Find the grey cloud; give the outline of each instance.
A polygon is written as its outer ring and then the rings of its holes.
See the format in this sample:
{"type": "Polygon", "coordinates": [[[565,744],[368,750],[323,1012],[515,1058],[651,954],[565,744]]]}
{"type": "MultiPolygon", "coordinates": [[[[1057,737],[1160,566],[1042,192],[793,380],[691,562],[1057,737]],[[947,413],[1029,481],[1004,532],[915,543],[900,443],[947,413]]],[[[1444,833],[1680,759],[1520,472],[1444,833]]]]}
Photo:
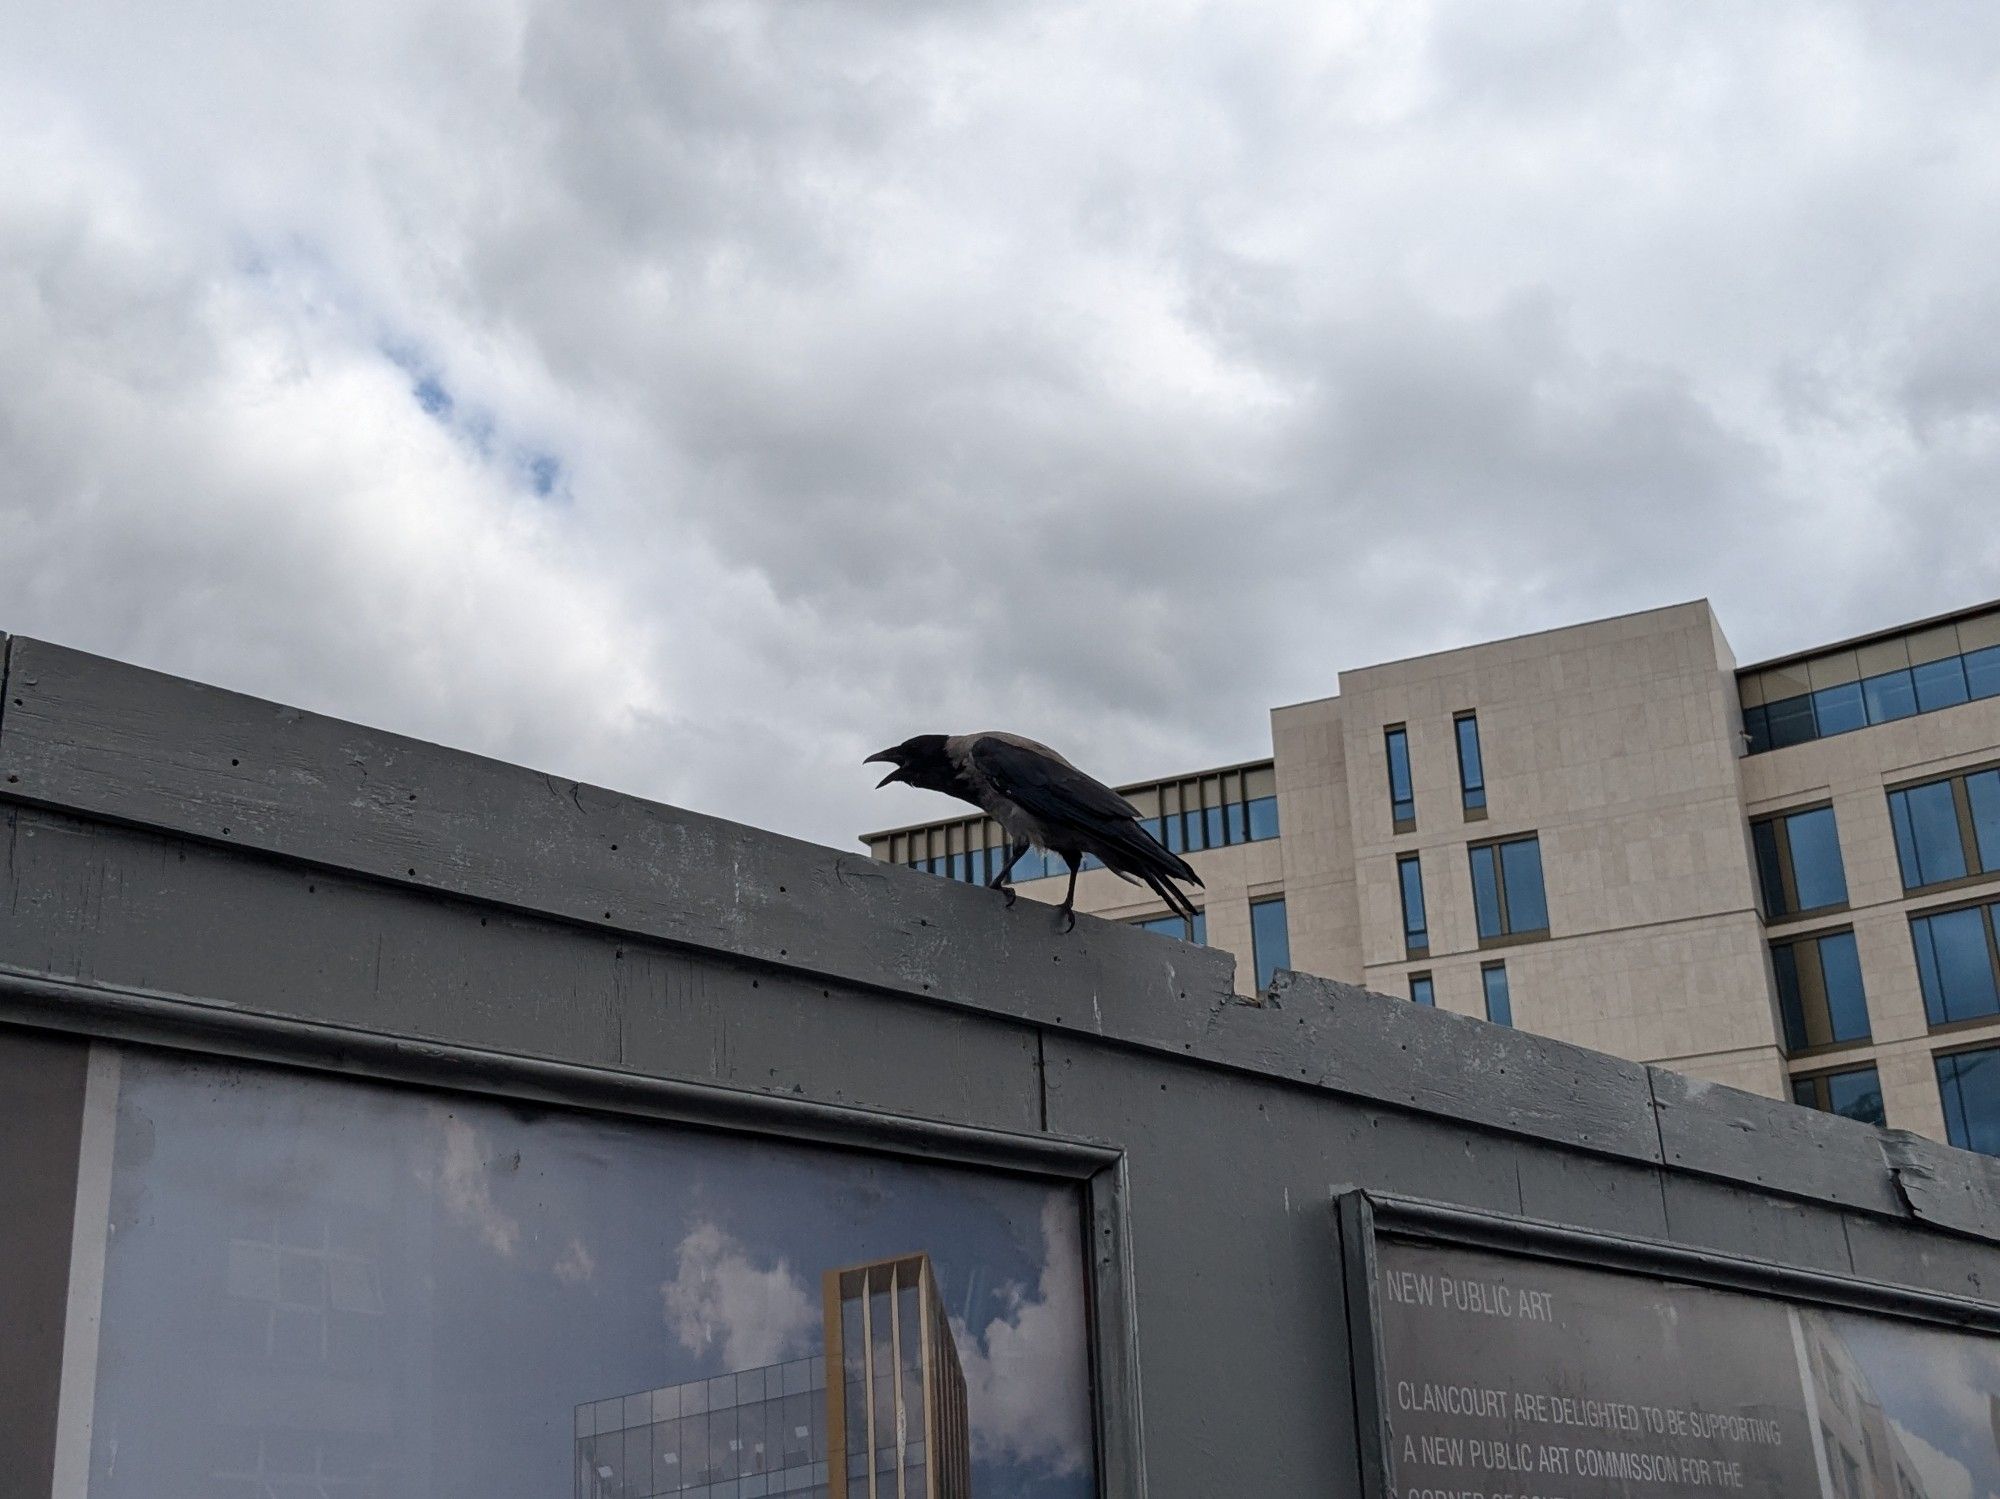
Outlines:
{"type": "Polygon", "coordinates": [[[691,4],[662,8],[432,3],[242,21],[180,7],[18,6],[0,21],[0,124],[28,146],[0,201],[0,624],[834,842],[943,805],[872,790],[858,756],[919,728],[1023,727],[1117,778],[1260,753],[1268,704],[1326,693],[1340,667],[1707,593],[1746,658],[1995,593],[1993,379],[2000,21],[1973,4],[1625,8],[1456,4],[1114,12],[1083,7],[691,4]],[[388,349],[411,350],[494,435],[485,446],[427,414],[388,349]],[[560,463],[559,505],[538,500],[526,454],[560,463]]]}

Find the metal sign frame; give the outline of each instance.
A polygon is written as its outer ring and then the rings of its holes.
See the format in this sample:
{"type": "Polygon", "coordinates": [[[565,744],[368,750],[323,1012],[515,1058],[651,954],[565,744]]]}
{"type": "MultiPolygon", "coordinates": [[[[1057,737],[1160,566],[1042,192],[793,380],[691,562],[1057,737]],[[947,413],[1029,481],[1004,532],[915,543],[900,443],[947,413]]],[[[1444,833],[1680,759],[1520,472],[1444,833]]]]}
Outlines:
{"type": "Polygon", "coordinates": [[[553,1061],[269,1015],[179,995],[46,978],[0,967],[0,1027],[15,1025],[131,1045],[343,1075],[354,1080],[534,1103],[778,1140],[1033,1177],[1076,1187],[1084,1220],[1086,1329],[1099,1495],[1104,1499],[1143,1499],[1145,1491],[1127,1169],[1124,1151],[1098,1142],[969,1126],[589,1065],[553,1061]]]}
{"type": "Polygon", "coordinates": [[[1662,1280],[1893,1317],[1957,1329],[2000,1334],[2000,1304],[1672,1243],[1354,1188],[1336,1190],[1333,1202],[1343,1278],[1356,1433],[1363,1491],[1371,1499],[1392,1499],[1386,1361],[1381,1329],[1378,1243],[1382,1239],[1479,1250],[1654,1280],[1662,1280]]]}

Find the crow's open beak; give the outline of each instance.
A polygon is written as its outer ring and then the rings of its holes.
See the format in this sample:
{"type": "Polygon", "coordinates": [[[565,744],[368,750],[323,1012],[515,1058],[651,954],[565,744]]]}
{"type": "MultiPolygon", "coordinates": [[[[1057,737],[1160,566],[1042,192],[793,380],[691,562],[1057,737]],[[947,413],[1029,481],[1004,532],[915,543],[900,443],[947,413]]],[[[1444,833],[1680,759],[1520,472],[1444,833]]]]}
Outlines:
{"type": "Polygon", "coordinates": [[[895,750],[886,750],[870,756],[861,763],[889,763],[894,767],[877,785],[877,790],[901,779],[903,772],[903,767],[895,750]]]}

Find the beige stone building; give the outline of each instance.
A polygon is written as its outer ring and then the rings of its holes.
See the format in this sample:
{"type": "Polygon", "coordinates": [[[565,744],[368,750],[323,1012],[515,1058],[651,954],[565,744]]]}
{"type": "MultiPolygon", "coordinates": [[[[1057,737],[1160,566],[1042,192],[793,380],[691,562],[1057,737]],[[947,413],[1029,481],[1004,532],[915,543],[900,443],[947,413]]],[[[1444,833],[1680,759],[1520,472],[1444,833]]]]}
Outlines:
{"type": "MultiPolygon", "coordinates": [[[[1206,883],[1202,923],[1189,936],[1234,951],[1247,989],[1281,965],[1322,974],[1730,1084],[2000,1153],[2000,603],[1740,667],[1706,600],[1340,673],[1338,695],[1272,710],[1272,759],[1123,788],[1164,842],[1185,853],[1206,883]]],[[[981,818],[956,818],[867,835],[874,856],[977,882],[997,867],[999,831],[981,818]]],[[[1099,869],[1082,874],[1078,908],[1178,931],[1151,895],[1099,869]]],[[[1034,859],[1021,893],[1060,900],[1063,866],[1034,859]]]]}

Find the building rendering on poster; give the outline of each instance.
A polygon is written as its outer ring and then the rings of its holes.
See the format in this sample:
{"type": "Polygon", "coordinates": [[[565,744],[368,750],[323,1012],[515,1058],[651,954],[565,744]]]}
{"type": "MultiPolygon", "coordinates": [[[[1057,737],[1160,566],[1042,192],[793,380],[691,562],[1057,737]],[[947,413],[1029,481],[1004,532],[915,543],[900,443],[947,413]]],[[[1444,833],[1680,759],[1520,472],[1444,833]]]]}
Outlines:
{"type": "Polygon", "coordinates": [[[657,1495],[736,1493],[743,1499],[792,1494],[812,1499],[964,1499],[972,1490],[965,1379],[928,1256],[920,1254],[827,1271],[822,1279],[824,1352],[812,1357],[581,1405],[576,1411],[576,1499],[637,1499],[657,1495]],[[845,1433],[829,1457],[827,1432],[845,1433]]]}

